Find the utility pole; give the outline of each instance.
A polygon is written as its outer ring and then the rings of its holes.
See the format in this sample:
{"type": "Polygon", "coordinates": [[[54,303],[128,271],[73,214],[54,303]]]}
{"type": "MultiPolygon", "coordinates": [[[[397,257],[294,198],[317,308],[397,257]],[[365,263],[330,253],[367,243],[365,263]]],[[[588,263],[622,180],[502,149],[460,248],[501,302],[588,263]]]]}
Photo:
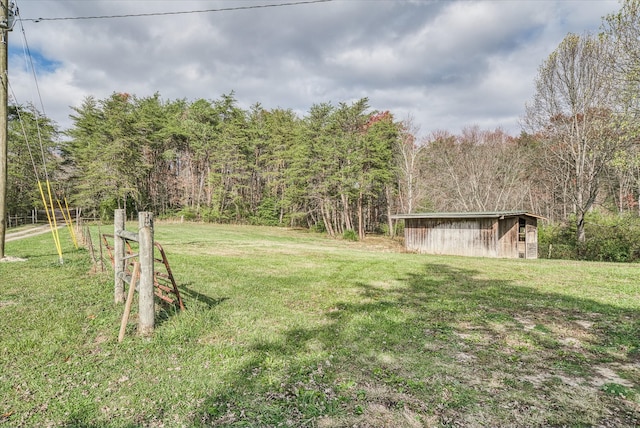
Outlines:
{"type": "Polygon", "coordinates": [[[8,33],[13,27],[15,16],[12,3],[10,11],[9,0],[0,0],[0,259],[5,258],[5,244],[7,221],[7,200],[8,162],[8,121],[7,117],[8,103],[8,33]]]}
{"type": "Polygon", "coordinates": [[[7,123],[8,83],[8,30],[8,0],[1,0],[0,13],[0,30],[1,34],[0,45],[0,259],[5,258],[5,242],[7,222],[7,204],[6,199],[7,191],[8,169],[8,147],[7,136],[8,132],[7,123]]]}

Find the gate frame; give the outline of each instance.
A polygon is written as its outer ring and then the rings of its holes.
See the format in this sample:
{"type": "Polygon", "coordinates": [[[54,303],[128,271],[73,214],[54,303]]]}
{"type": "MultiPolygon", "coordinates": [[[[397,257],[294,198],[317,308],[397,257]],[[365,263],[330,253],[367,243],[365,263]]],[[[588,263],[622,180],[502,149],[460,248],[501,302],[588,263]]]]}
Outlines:
{"type": "Polygon", "coordinates": [[[134,257],[125,255],[126,240],[138,242],[139,246],[140,278],[138,283],[139,303],[139,310],[138,333],[143,336],[148,336],[152,335],[155,325],[154,278],[154,239],[153,212],[139,212],[138,233],[126,231],[126,209],[115,209],[114,215],[114,303],[125,303],[124,283],[128,281],[130,288],[137,285],[129,283],[131,278],[127,278],[125,269],[126,259],[134,257]]]}

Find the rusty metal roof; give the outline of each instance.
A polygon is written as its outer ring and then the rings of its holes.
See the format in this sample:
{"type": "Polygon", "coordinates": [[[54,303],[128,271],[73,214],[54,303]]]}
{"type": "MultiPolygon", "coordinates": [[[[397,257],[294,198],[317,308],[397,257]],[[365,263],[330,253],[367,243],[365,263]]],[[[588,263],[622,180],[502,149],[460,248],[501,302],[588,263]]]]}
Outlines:
{"type": "Polygon", "coordinates": [[[522,216],[526,216],[540,219],[544,219],[544,217],[524,211],[496,211],[492,212],[437,212],[421,213],[401,214],[391,215],[392,219],[432,218],[455,219],[458,218],[499,218],[522,216]]]}

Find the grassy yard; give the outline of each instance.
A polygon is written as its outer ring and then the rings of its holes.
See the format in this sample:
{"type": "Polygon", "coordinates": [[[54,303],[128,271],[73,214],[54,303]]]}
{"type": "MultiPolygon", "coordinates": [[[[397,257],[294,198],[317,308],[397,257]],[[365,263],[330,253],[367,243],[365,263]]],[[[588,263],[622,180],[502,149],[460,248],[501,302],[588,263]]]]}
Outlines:
{"type": "MultiPolygon", "coordinates": [[[[408,427],[431,426],[640,426],[640,265],[534,260],[501,260],[404,254],[398,244],[378,237],[359,243],[328,239],[318,234],[272,228],[157,223],[155,239],[164,246],[188,309],[182,313],[159,307],[157,329],[152,340],[135,336],[135,312],[123,343],[116,342],[123,307],[113,304],[112,273],[92,273],[88,251],[72,249],[65,230],[65,265],[60,265],[50,234],[7,243],[7,254],[27,261],[0,264],[0,426],[130,427],[219,426],[408,427]]],[[[101,232],[113,233],[107,225],[101,232]]]]}

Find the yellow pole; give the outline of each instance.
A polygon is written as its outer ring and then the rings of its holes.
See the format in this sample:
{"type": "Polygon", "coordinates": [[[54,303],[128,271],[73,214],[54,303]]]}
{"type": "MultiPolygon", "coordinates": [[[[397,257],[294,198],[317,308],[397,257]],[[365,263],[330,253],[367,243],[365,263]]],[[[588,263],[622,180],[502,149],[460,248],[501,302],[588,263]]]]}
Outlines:
{"type": "Polygon", "coordinates": [[[64,209],[59,199],[57,199],[58,206],[61,211],[66,224],[73,242],[76,249],[78,249],[78,246],[73,228],[72,220],[69,211],[68,206],[66,202],[66,197],[65,200],[65,205],[64,209]]]}
{"type": "MultiPolygon", "coordinates": [[[[57,232],[57,226],[55,220],[55,212],[52,219],[53,205],[51,205],[52,212],[49,212],[50,206],[47,202],[45,194],[41,183],[38,179],[38,184],[41,196],[43,202],[47,217],[50,228],[59,257],[59,260],[62,265],[63,261],[62,252],[61,246],[59,240],[59,236],[57,232]]],[[[49,195],[50,197],[50,190],[49,195]]]]}
{"type": "Polygon", "coordinates": [[[61,265],[63,262],[62,255],[62,251],[60,241],[58,228],[57,221],[55,214],[55,207],[53,203],[50,181],[47,178],[47,186],[48,194],[51,210],[54,229],[53,228],[56,244],[58,251],[60,261],[61,265]]]}

